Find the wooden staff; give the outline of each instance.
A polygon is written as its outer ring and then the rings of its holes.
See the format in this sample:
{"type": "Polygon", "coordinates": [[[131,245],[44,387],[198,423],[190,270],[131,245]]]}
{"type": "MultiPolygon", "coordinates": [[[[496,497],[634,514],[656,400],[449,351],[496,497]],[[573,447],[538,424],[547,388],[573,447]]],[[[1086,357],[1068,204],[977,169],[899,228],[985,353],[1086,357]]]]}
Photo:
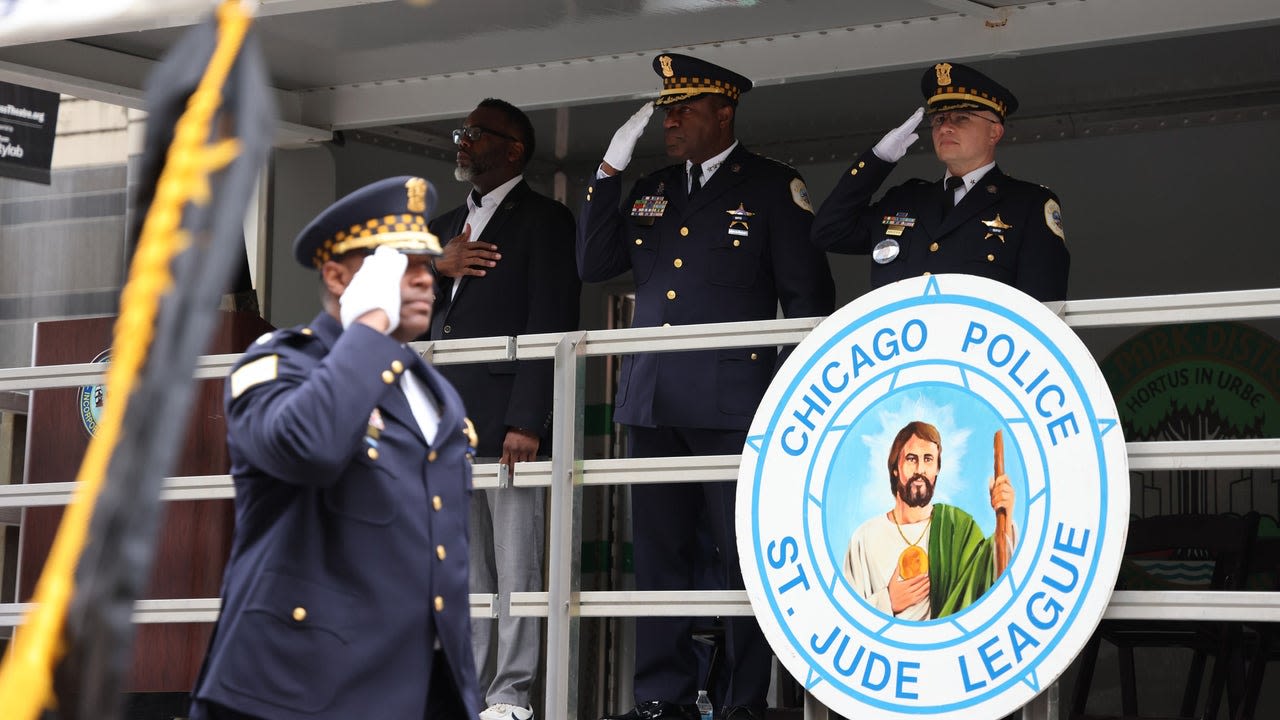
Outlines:
{"type": "MultiPolygon", "coordinates": [[[[1006,569],[1010,559],[1010,550],[1009,546],[1010,528],[1007,510],[1001,508],[996,511],[996,527],[993,539],[995,555],[995,573],[997,577],[1006,569]]],[[[1004,474],[1004,452],[1002,431],[997,430],[994,435],[993,441],[994,457],[994,478],[998,478],[1004,474]]]]}

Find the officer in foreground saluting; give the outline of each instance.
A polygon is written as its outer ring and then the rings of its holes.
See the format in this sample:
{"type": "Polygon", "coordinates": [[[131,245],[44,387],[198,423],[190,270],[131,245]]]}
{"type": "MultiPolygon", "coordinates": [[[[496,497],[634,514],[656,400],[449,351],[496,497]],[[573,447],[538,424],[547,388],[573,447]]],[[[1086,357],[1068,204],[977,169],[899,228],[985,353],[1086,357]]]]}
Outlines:
{"type": "Polygon", "coordinates": [[[247,350],[228,378],[226,400],[228,440],[235,486],[236,528],[223,580],[221,614],[193,695],[192,720],[345,720],[362,717],[449,719],[478,717],[469,616],[467,524],[475,434],[455,390],[405,343],[429,329],[434,296],[429,261],[442,250],[425,223],[435,202],[435,190],[421,177],[396,177],[371,184],[336,202],[308,225],[293,243],[296,259],[320,271],[324,310],[308,325],[267,334],[247,350]]]}
{"type": "MultiPolygon", "coordinates": [[[[616,132],[587,196],[578,229],[577,262],[583,281],[604,281],[631,269],[636,285],[635,328],[776,319],[779,303],[786,317],[824,316],[832,312],[834,289],[825,254],[807,243],[812,212],[805,183],[793,168],[747,151],[734,137],[738,98],[752,87],[750,79],[689,55],[663,54],[652,63],[664,86],[657,100],[644,106],[616,132]],[[656,105],[666,110],[663,126],[667,155],[679,162],[638,180],[627,196],[620,177],[656,105]]],[[[775,346],[631,355],[623,359],[614,417],[627,426],[631,457],[697,456],[742,453],[747,430],[776,366],[775,346]]],[[[632,485],[634,563],[637,590],[742,589],[734,529],[735,483],[724,482],[632,485]],[[699,527],[705,525],[720,552],[723,586],[701,589],[694,584],[700,570],[714,565],[711,551],[699,542],[699,527]]],[[[617,717],[623,720],[667,720],[693,717],[699,677],[690,617],[638,617],[634,685],[637,707],[617,717]]],[[[731,674],[720,716],[732,720],[763,720],[772,654],[754,618],[727,618],[725,665],[731,674]]]]}
{"type": "Polygon", "coordinates": [[[1044,302],[1066,298],[1069,258],[1058,199],[1050,189],[1006,176],[995,163],[995,148],[1005,134],[1005,118],[1017,109],[1017,100],[1009,90],[972,68],[943,61],[925,71],[920,85],[927,104],[861,156],[850,167],[821,206],[811,229],[815,246],[837,253],[872,254],[871,286],[875,288],[908,277],[941,273],[967,273],[1002,281],[1044,302]],[[871,199],[918,136],[916,129],[923,116],[931,131],[935,154],[947,169],[941,182],[913,179],[888,190],[881,200],[871,205],[871,199]]]}

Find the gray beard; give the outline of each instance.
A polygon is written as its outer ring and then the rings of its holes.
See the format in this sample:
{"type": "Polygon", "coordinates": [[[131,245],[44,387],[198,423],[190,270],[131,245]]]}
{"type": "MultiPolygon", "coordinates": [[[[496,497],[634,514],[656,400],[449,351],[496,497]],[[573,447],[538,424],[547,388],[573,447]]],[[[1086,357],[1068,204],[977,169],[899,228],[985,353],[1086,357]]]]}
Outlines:
{"type": "Polygon", "coordinates": [[[474,167],[465,167],[455,165],[454,172],[455,181],[470,183],[475,175],[474,167]]]}

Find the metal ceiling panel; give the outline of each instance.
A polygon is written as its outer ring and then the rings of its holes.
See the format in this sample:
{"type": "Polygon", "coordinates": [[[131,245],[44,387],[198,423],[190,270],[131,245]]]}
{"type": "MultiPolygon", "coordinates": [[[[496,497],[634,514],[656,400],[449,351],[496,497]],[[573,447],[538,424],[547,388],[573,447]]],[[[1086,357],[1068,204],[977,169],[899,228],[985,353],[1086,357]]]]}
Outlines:
{"type": "MultiPolygon", "coordinates": [[[[846,95],[865,97],[863,87],[883,87],[886,94],[903,84],[898,72],[921,67],[941,58],[998,64],[1001,75],[1034,65],[1029,56],[1102,48],[1079,58],[1106,57],[1108,66],[1091,73],[1071,75],[1061,95],[1110,88],[1116,96],[1145,90],[1160,78],[1131,77],[1130,66],[1146,68],[1140,49],[1157,39],[1190,35],[1211,46],[1214,34],[1280,23],[1280,3],[1270,0],[1045,0],[1030,2],[951,0],[446,0],[412,3],[387,0],[263,0],[258,21],[282,112],[297,141],[327,137],[327,130],[392,126],[464,116],[480,97],[502,97],[531,110],[637,100],[650,96],[655,82],[647,67],[652,55],[665,50],[689,52],[729,66],[753,78],[760,89],[752,96],[770,104],[823,101],[837,110],[846,95]],[[805,89],[776,94],[767,88],[787,85],[805,89]]],[[[0,47],[0,79],[137,107],[145,72],[183,29],[173,15],[136,22],[131,32],[0,47]]],[[[1197,86],[1216,72],[1224,86],[1251,85],[1215,54],[1191,50],[1202,66],[1185,70],[1197,86]]],[[[1033,96],[1044,83],[1033,80],[1027,89],[1033,96]]],[[[1054,63],[1037,68],[1054,76],[1054,63]]],[[[1251,63],[1243,75],[1261,75],[1251,63]]]]}
{"type": "Polygon", "coordinates": [[[474,106],[477,97],[502,97],[524,108],[538,108],[647,97],[655,84],[647,69],[648,58],[665,49],[680,49],[730,67],[752,78],[760,86],[922,67],[941,57],[959,60],[994,59],[1104,45],[1135,43],[1170,36],[1210,32],[1280,22],[1280,4],[1272,0],[1223,0],[1211,4],[1196,0],[1076,0],[1072,2],[1043,2],[1019,5],[1002,23],[954,14],[781,34],[770,33],[749,38],[687,46],[660,45],[647,50],[522,65],[491,66],[487,70],[406,77],[379,83],[363,83],[303,91],[301,117],[311,124],[348,128],[395,124],[435,117],[455,117],[474,106]]]}

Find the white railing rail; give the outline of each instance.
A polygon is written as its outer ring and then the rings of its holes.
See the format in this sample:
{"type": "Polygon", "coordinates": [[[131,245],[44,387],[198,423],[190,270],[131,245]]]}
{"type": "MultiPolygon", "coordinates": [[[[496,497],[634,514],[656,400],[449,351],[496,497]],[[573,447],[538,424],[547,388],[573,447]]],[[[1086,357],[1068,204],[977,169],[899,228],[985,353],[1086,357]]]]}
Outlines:
{"type": "MultiPolygon", "coordinates": [[[[584,360],[593,356],[798,343],[821,321],[820,317],[754,322],[613,330],[415,343],[413,347],[437,364],[536,359],[555,359],[555,397],[552,460],[522,464],[514,485],[549,487],[550,516],[546,591],[510,595],[512,615],[547,617],[546,717],[577,718],[577,623],[580,617],[625,617],[649,615],[751,615],[751,608],[743,591],[671,592],[579,591],[582,488],[587,485],[736,480],[738,455],[628,459],[582,460],[584,360]]],[[[1049,305],[1069,326],[1083,328],[1280,317],[1280,288],[1193,294],[1067,301],[1049,305]]],[[[1280,622],[1280,592],[1195,592],[1127,591],[1114,593],[1105,617],[1126,619],[1225,620],[1280,622]]],[[[1131,470],[1169,470],[1280,467],[1280,439],[1167,442],[1134,442],[1127,445],[1131,470]]],[[[0,369],[0,392],[72,387],[102,382],[106,368],[101,363],[0,369]]],[[[134,618],[137,623],[213,622],[218,615],[218,598],[141,600],[136,604],[134,618]]],[[[21,508],[67,505],[75,488],[74,481],[0,486],[0,520],[21,508]]],[[[230,475],[166,478],[162,491],[163,501],[231,498],[234,494],[230,475]]],[[[226,377],[238,354],[201,356],[193,377],[198,379],[226,377]]],[[[474,466],[475,488],[497,488],[509,485],[506,471],[494,463],[474,466]]],[[[470,597],[473,617],[496,617],[499,597],[479,594],[470,597]]],[[[0,604],[0,630],[19,625],[29,603],[0,604]]],[[[1057,704],[1051,700],[1028,707],[1027,716],[1050,718],[1057,704]]],[[[825,710],[807,708],[806,717],[825,717],[825,710]]]]}

